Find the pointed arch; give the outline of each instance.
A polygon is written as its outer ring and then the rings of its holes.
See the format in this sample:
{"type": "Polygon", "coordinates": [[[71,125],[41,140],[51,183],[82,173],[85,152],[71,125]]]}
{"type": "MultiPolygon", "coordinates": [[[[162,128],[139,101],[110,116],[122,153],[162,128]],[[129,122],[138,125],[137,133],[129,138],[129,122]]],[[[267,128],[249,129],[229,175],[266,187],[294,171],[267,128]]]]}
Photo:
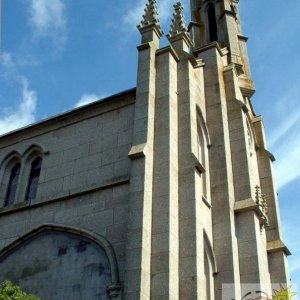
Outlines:
{"type": "Polygon", "coordinates": [[[25,150],[22,156],[24,163],[24,169],[22,179],[23,177],[24,184],[21,189],[20,194],[23,200],[28,201],[34,200],[38,195],[38,190],[41,172],[42,165],[44,157],[48,152],[41,146],[37,144],[32,144],[25,150]]]}
{"type": "Polygon", "coordinates": [[[206,252],[208,256],[212,266],[212,270],[213,274],[214,275],[218,273],[217,264],[213,249],[213,247],[208,236],[208,235],[204,228],[203,230],[203,234],[204,246],[205,252],[206,252]]]}
{"type": "Polygon", "coordinates": [[[40,156],[37,156],[32,162],[28,180],[25,198],[25,201],[32,200],[36,198],[38,187],[39,180],[41,171],[42,159],[40,156]]]}
{"type": "Polygon", "coordinates": [[[205,289],[204,293],[205,297],[204,298],[208,300],[214,300],[215,298],[214,280],[214,276],[217,272],[217,267],[215,258],[212,246],[209,238],[205,230],[206,229],[203,229],[204,253],[203,251],[204,271],[204,275],[205,289]]]}
{"type": "Polygon", "coordinates": [[[4,158],[1,162],[0,165],[0,170],[3,169],[5,169],[8,164],[12,161],[14,160],[19,161],[21,161],[22,156],[21,155],[18,151],[12,150],[14,151],[9,152],[4,158]]]}
{"type": "Polygon", "coordinates": [[[207,146],[210,147],[211,145],[211,141],[208,128],[202,111],[200,107],[199,106],[199,105],[196,106],[198,117],[199,120],[207,141],[207,146]]]}
{"type": "Polygon", "coordinates": [[[19,187],[19,183],[21,175],[22,163],[20,152],[14,151],[9,152],[2,161],[0,167],[0,198],[3,206],[8,206],[6,205],[14,204],[17,198],[19,187]]]}
{"type": "Polygon", "coordinates": [[[75,227],[65,226],[61,224],[48,223],[40,226],[32,230],[26,234],[16,240],[4,248],[0,252],[0,263],[5,260],[8,256],[19,249],[23,244],[27,244],[39,235],[50,233],[64,233],[84,238],[92,242],[104,250],[109,262],[111,273],[111,284],[108,288],[109,291],[113,286],[116,290],[120,288],[119,283],[119,275],[117,261],[114,250],[112,246],[106,238],[100,235],[75,227]]]}
{"type": "Polygon", "coordinates": [[[21,164],[20,162],[16,162],[12,167],[10,171],[9,181],[7,187],[5,199],[4,204],[4,206],[7,206],[15,203],[17,192],[19,181],[20,174],[21,170],[21,164]]]}
{"type": "Polygon", "coordinates": [[[32,144],[24,151],[22,156],[25,161],[27,161],[31,156],[36,155],[45,156],[43,155],[48,154],[48,150],[47,152],[41,145],[36,144],[32,144]]]}

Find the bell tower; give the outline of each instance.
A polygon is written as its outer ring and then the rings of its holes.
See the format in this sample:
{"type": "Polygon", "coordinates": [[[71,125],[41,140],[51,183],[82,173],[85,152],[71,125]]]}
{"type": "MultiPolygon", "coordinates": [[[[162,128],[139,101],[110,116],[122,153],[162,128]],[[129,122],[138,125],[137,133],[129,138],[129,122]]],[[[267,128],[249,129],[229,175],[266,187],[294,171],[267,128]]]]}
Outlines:
{"type": "Polygon", "coordinates": [[[288,284],[287,260],[288,250],[282,241],[278,203],[272,172],[273,157],[267,149],[262,118],[255,114],[251,100],[255,90],[251,77],[246,46],[247,38],[242,34],[237,0],[191,0],[191,24],[187,26],[184,16],[182,3],[178,2],[174,6],[173,18],[167,38],[170,44],[161,48],[160,39],[163,35],[159,20],[156,0],[148,0],[142,21],[138,27],[141,37],[141,43],[138,47],[138,66],[133,135],[133,143],[129,155],[132,161],[130,174],[129,219],[125,270],[125,299],[146,300],[221,300],[225,284],[233,284],[230,299],[241,299],[246,291],[243,284],[258,284],[257,289],[272,293],[271,283],[288,284]]]}
{"type": "MultiPolygon", "coordinates": [[[[204,81],[206,116],[206,120],[211,140],[211,145],[209,149],[210,169],[210,182],[213,226],[214,248],[219,273],[214,276],[216,298],[220,299],[218,292],[222,284],[231,281],[236,284],[255,283],[265,284],[265,288],[272,283],[288,283],[289,279],[286,256],[291,254],[282,241],[278,202],[273,178],[272,165],[274,158],[267,149],[262,117],[255,114],[251,99],[255,91],[251,75],[247,51],[247,39],[242,32],[238,3],[238,0],[191,0],[191,20],[189,31],[193,41],[193,54],[204,62],[204,81]],[[232,262],[230,270],[225,266],[228,261],[232,262]],[[248,251],[247,247],[254,247],[256,251],[248,251]]],[[[241,284],[241,290],[236,289],[235,295],[244,292],[241,284]]]]}
{"type": "Polygon", "coordinates": [[[217,42],[221,48],[226,48],[228,51],[228,59],[230,63],[234,63],[239,74],[245,96],[252,96],[255,88],[251,77],[246,44],[248,38],[243,35],[241,25],[238,4],[239,0],[191,0],[191,15],[190,32],[193,38],[194,45],[196,49],[209,45],[210,43],[217,42]]]}

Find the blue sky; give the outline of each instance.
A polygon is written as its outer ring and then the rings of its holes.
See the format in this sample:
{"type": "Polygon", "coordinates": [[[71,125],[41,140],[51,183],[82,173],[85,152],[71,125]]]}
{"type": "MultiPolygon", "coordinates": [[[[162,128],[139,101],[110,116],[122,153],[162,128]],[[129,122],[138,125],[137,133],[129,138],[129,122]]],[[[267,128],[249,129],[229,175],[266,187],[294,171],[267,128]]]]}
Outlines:
{"type": "MultiPolygon", "coordinates": [[[[2,54],[0,60],[0,134],[62,112],[77,106],[135,86],[137,54],[136,47],[139,43],[139,34],[135,26],[140,21],[145,0],[117,1],[81,0],[2,0],[3,9],[2,32],[2,54]]],[[[300,219],[299,215],[300,207],[299,199],[300,187],[300,76],[300,57],[299,53],[300,41],[300,0],[279,1],[241,0],[240,5],[244,34],[249,37],[248,48],[252,73],[257,91],[252,99],[256,113],[263,115],[266,127],[269,149],[276,156],[275,166],[285,241],[293,254],[289,260],[293,283],[300,284],[300,219]]],[[[160,17],[164,31],[169,32],[173,0],[158,0],[160,17]]],[[[188,19],[188,0],[184,0],[188,19]]]]}

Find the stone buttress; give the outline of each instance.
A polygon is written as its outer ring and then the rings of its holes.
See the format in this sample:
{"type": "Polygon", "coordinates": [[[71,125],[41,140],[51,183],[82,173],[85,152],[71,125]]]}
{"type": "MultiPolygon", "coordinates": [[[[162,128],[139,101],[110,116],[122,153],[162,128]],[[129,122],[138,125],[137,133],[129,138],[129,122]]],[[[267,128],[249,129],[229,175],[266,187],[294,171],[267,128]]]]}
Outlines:
{"type": "Polygon", "coordinates": [[[286,257],[290,253],[282,241],[277,197],[273,180],[272,167],[273,157],[267,149],[262,118],[255,115],[250,99],[255,91],[250,72],[246,44],[247,38],[242,35],[237,0],[191,0],[191,24],[187,27],[184,18],[182,5],[176,2],[170,31],[167,37],[170,45],[160,48],[159,41],[163,34],[160,26],[155,0],[149,0],[141,23],[138,27],[141,34],[141,44],[138,48],[139,54],[133,144],[129,154],[132,160],[130,180],[129,223],[127,238],[125,289],[125,300],[144,299],[221,300],[223,284],[234,284],[233,296],[237,299],[244,295],[243,283],[255,283],[271,294],[271,283],[289,283],[286,257]]]}

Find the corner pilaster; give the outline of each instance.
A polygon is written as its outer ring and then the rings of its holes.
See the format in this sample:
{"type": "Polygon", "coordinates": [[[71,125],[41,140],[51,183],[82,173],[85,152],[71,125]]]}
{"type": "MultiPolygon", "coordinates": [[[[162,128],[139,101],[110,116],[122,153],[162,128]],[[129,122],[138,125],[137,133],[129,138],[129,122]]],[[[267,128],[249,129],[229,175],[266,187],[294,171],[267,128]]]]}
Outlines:
{"type": "Polygon", "coordinates": [[[222,51],[216,42],[208,47],[204,47],[198,50],[196,54],[205,61],[204,75],[207,124],[211,140],[211,146],[209,150],[210,183],[211,191],[211,197],[213,228],[213,242],[215,255],[218,266],[218,272],[215,276],[214,280],[215,286],[215,299],[222,299],[222,284],[230,284],[234,283],[234,298],[237,299],[241,297],[240,288],[240,276],[238,246],[236,236],[234,206],[235,200],[233,180],[232,162],[229,129],[229,124],[226,100],[226,91],[223,71],[224,67],[227,63],[227,53],[222,51]]]}
{"type": "Polygon", "coordinates": [[[178,58],[172,47],[168,46],[160,49],[156,52],[157,62],[156,84],[155,93],[156,91],[154,138],[154,161],[153,184],[152,221],[151,270],[151,300],[156,300],[165,299],[174,300],[179,299],[178,290],[178,249],[179,245],[178,236],[178,152],[177,148],[178,142],[178,130],[177,115],[178,111],[177,102],[177,64],[178,58]]]}
{"type": "Polygon", "coordinates": [[[283,242],[283,238],[280,219],[278,199],[275,186],[273,172],[273,162],[275,159],[273,155],[267,150],[264,128],[262,117],[255,117],[252,122],[253,124],[257,139],[257,144],[258,148],[257,155],[260,180],[261,184],[261,188],[266,197],[268,209],[268,217],[269,225],[266,229],[267,247],[269,266],[270,275],[272,283],[279,283],[289,285],[290,281],[290,278],[288,270],[288,265],[287,256],[291,254],[283,242]]]}
{"type": "MultiPolygon", "coordinates": [[[[224,68],[224,75],[226,90],[228,116],[233,174],[233,183],[235,194],[236,229],[239,248],[240,277],[241,283],[255,283],[263,285],[264,289],[271,294],[269,267],[268,269],[267,246],[265,229],[268,225],[267,208],[267,203],[264,195],[261,191],[260,181],[258,169],[256,149],[256,139],[251,120],[252,116],[249,112],[246,105],[245,100],[239,88],[238,73],[234,64],[230,64],[224,68]]],[[[242,291],[243,294],[248,291],[242,291]]]]}
{"type": "Polygon", "coordinates": [[[155,0],[148,0],[142,21],[138,28],[141,34],[141,44],[138,48],[138,66],[136,96],[133,135],[133,144],[129,154],[132,161],[131,166],[128,225],[126,251],[125,274],[125,290],[124,292],[125,300],[150,300],[151,264],[152,203],[153,165],[154,123],[155,101],[156,71],[156,52],[159,47],[159,41],[162,34],[158,18],[157,9],[155,0]]]}

